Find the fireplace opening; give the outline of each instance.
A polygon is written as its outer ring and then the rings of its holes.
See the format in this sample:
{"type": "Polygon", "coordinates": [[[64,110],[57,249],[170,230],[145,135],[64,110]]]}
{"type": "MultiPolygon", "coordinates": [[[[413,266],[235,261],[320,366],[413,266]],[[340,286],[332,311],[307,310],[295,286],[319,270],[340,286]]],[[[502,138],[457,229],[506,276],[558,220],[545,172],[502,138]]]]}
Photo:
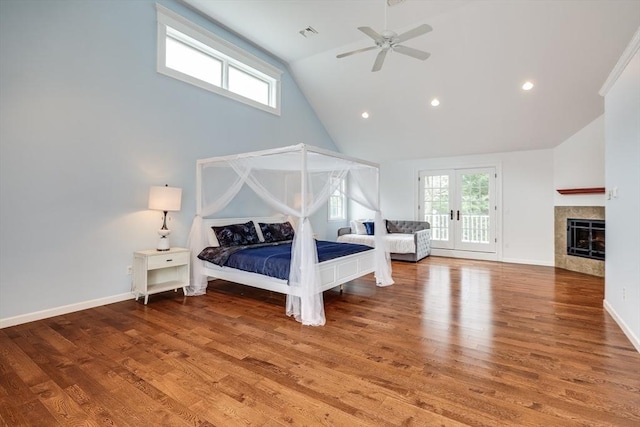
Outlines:
{"type": "Polygon", "coordinates": [[[570,255],[600,260],[605,260],[605,221],[592,219],[567,219],[567,254],[570,255]]]}

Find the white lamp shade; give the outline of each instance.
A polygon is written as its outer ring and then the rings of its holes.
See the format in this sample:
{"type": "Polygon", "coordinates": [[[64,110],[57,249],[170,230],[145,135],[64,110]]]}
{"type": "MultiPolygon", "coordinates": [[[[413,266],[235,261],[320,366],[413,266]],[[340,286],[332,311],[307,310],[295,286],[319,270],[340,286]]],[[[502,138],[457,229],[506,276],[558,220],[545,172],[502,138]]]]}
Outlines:
{"type": "Polygon", "coordinates": [[[179,211],[181,207],[181,197],[182,189],[180,188],[164,186],[154,186],[150,188],[149,199],[149,204],[148,208],[152,210],[167,211],[179,211]]]}

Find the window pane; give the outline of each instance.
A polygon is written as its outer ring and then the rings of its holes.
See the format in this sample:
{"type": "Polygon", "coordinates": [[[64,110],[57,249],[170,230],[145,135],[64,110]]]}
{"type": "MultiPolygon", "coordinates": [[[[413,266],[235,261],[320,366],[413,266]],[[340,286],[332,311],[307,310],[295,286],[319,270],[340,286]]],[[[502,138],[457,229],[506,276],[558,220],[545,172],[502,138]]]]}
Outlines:
{"type": "Polygon", "coordinates": [[[340,196],[336,197],[332,196],[330,199],[330,210],[329,219],[343,219],[343,212],[342,199],[340,196]]]}
{"type": "Polygon", "coordinates": [[[222,73],[222,62],[196,49],[170,37],[166,37],[166,66],[173,69],[216,86],[221,87],[222,73]]]}
{"type": "Polygon", "coordinates": [[[279,86],[283,71],[209,31],[168,10],[157,6],[158,55],[157,68],[158,72],[214,93],[280,116],[280,93],[279,86]]]}
{"type": "Polygon", "coordinates": [[[245,72],[235,67],[229,66],[228,85],[228,89],[232,92],[253,100],[266,105],[269,105],[269,83],[245,72]]]}
{"type": "Polygon", "coordinates": [[[471,174],[462,174],[462,181],[461,193],[462,203],[462,234],[461,238],[462,242],[483,243],[489,243],[490,235],[490,214],[489,174],[484,173],[475,173],[471,174]]]}
{"type": "Polygon", "coordinates": [[[336,188],[329,198],[328,203],[329,207],[328,212],[329,212],[328,219],[331,220],[342,220],[346,219],[346,194],[345,196],[346,183],[344,179],[337,183],[337,178],[331,177],[331,186],[336,188]]]}
{"type": "Polygon", "coordinates": [[[431,224],[432,240],[449,241],[450,212],[449,199],[449,184],[448,175],[429,175],[424,177],[424,203],[423,220],[427,221],[431,224]]]}

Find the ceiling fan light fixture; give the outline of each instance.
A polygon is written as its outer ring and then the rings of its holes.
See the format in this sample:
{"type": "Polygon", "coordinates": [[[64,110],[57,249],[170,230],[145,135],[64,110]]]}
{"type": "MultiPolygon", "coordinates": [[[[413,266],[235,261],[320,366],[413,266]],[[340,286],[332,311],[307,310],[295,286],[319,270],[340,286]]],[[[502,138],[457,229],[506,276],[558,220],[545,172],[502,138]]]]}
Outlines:
{"type": "Polygon", "coordinates": [[[526,91],[527,91],[531,90],[534,86],[534,85],[531,81],[527,81],[522,85],[522,89],[526,91]]]}

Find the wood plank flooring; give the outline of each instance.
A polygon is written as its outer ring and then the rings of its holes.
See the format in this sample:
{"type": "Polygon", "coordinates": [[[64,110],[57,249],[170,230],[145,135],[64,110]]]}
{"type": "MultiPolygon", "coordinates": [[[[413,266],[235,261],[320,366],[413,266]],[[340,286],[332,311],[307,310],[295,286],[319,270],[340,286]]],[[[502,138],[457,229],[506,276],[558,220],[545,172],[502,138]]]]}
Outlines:
{"type": "Polygon", "coordinates": [[[640,426],[640,356],[603,308],[603,279],[554,268],[430,257],[416,264],[393,262],[395,286],[376,289],[371,275],[347,284],[343,294],[333,290],[325,293],[326,327],[304,327],[284,315],[284,296],[224,282],[211,282],[206,297],[187,297],[171,292],[151,296],[148,306],[131,300],[0,330],[0,425],[13,426],[442,426],[640,426]]]}

